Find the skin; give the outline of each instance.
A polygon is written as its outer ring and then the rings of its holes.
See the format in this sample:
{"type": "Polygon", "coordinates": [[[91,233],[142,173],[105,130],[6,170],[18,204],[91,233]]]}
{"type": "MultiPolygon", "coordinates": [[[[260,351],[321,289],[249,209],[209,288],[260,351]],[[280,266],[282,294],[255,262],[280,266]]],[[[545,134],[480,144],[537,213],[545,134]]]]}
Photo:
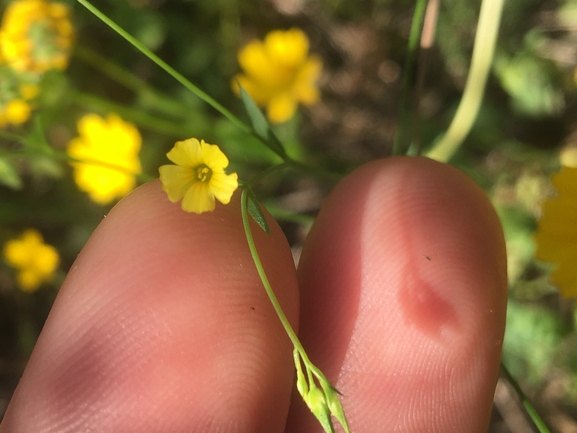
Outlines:
{"type": "MultiPolygon", "coordinates": [[[[230,204],[203,215],[188,214],[168,201],[156,180],[139,188],[120,202],[100,224],[73,266],[61,290],[4,419],[0,432],[319,432],[323,431],[293,391],[292,347],[272,309],[252,263],[241,224],[238,194],[230,204]]],[[[468,177],[452,167],[426,159],[402,157],[376,161],[359,168],[339,184],[327,199],[306,241],[299,266],[295,273],[290,249],[279,227],[270,217],[271,237],[253,225],[256,242],[270,281],[286,313],[312,359],[343,394],[342,401],[353,432],[486,432],[497,378],[506,307],[506,265],[504,241],[499,222],[486,196],[468,177]]]]}

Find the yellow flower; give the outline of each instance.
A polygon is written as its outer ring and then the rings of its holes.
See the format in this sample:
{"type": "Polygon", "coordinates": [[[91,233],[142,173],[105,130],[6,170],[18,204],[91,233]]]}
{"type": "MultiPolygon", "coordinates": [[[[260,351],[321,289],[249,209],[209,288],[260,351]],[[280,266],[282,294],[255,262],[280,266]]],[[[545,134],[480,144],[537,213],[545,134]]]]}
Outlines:
{"type": "Polygon", "coordinates": [[[171,202],[176,202],[182,199],[182,209],[188,212],[193,212],[198,214],[215,209],[215,198],[223,204],[228,204],[234,192],[238,187],[238,177],[236,173],[227,175],[224,171],[229,162],[227,158],[217,145],[208,144],[203,140],[199,141],[194,138],[176,142],[175,146],[168,152],[167,157],[177,165],[164,165],[159,168],[160,176],[163,188],[171,202]]]}
{"type": "Polygon", "coordinates": [[[7,66],[0,66],[0,129],[10,125],[21,125],[29,119],[32,109],[30,102],[37,94],[39,90],[38,85],[25,81],[30,77],[25,77],[15,73],[12,69],[7,66]]]}
{"type": "Polygon", "coordinates": [[[138,154],[141,144],[141,137],[137,128],[133,124],[123,121],[117,114],[111,114],[105,119],[95,114],[87,114],[78,121],[78,128],[80,135],[69,142],[68,149],[69,156],[81,162],[73,163],[75,181],[79,189],[87,193],[94,202],[101,204],[106,204],[117,198],[121,198],[133,189],[136,182],[135,175],[142,171],[138,154]]]}
{"type": "Polygon", "coordinates": [[[4,257],[7,263],[18,270],[17,277],[17,281],[21,289],[26,292],[33,292],[38,289],[43,282],[50,281],[53,277],[55,271],[59,264],[59,255],[56,249],[50,245],[44,244],[42,236],[39,232],[33,229],[27,229],[19,239],[14,239],[7,242],[4,247],[3,252],[4,257]]]}
{"type": "Polygon", "coordinates": [[[577,168],[563,167],[559,173],[553,176],[551,180],[557,191],[557,196],[546,201],[542,208],[542,217],[539,222],[539,226],[534,238],[537,246],[535,256],[542,261],[554,263],[556,265],[549,278],[559,289],[562,295],[568,297],[577,297],[577,168]]]}
{"type": "Polygon", "coordinates": [[[62,3],[55,3],[44,0],[16,0],[9,5],[5,12],[0,30],[0,55],[9,66],[20,72],[26,71],[41,74],[47,70],[54,69],[62,70],[66,68],[74,36],[74,30],[69,17],[69,8],[62,3]]]}
{"type": "Polygon", "coordinates": [[[0,109],[0,129],[10,124],[15,125],[19,125],[25,122],[29,119],[31,111],[30,105],[26,101],[19,99],[15,99],[8,102],[4,107],[0,109]]]}
{"type": "Polygon", "coordinates": [[[239,94],[238,83],[242,86],[260,106],[267,108],[267,116],[272,123],[280,123],[290,119],[294,114],[299,102],[309,106],[319,100],[319,94],[316,82],[320,76],[322,68],[322,62],[317,56],[309,56],[309,42],[307,37],[300,29],[292,29],[287,31],[272,31],[265,37],[264,42],[255,40],[247,44],[238,54],[238,60],[245,74],[239,74],[233,78],[233,89],[239,94]]]}

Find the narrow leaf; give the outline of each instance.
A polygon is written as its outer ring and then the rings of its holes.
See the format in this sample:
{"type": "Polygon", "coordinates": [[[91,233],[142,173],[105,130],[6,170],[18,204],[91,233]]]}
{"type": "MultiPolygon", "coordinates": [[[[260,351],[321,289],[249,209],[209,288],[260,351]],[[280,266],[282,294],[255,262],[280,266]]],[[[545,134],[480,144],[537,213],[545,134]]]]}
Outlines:
{"type": "Polygon", "coordinates": [[[286,153],[280,141],[273,132],[270,125],[265,116],[250,95],[249,95],[239,83],[240,96],[251,122],[252,127],[256,135],[261,138],[266,145],[273,151],[281,157],[285,157],[286,153]]]}
{"type": "Polygon", "coordinates": [[[258,200],[252,190],[247,190],[247,196],[248,200],[247,205],[247,209],[250,215],[263,231],[270,235],[270,230],[268,224],[260,206],[258,200]]]}
{"type": "Polygon", "coordinates": [[[4,159],[0,159],[0,183],[12,189],[16,190],[20,190],[23,186],[22,181],[18,173],[14,167],[10,163],[4,159]]]}

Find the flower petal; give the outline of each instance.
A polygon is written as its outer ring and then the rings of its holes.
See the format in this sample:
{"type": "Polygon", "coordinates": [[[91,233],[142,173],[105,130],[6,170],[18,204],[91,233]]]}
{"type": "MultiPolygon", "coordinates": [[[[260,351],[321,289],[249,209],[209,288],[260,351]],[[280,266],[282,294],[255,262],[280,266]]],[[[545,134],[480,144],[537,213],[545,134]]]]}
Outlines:
{"type": "Polygon", "coordinates": [[[218,145],[207,144],[203,139],[201,142],[201,149],[203,161],[213,172],[221,172],[227,167],[229,163],[228,159],[224,153],[220,149],[218,145]]]}
{"type": "Polygon", "coordinates": [[[322,62],[316,57],[311,57],[300,70],[297,80],[295,81],[294,90],[296,98],[305,105],[311,105],[319,100],[319,92],[316,83],[320,76],[322,69],[322,62]]]}
{"type": "Polygon", "coordinates": [[[535,252],[535,257],[546,262],[550,262],[556,265],[550,276],[551,282],[557,285],[562,295],[568,297],[577,297],[577,269],[574,265],[577,261],[577,168],[563,167],[560,173],[552,176],[552,182],[557,190],[557,196],[546,201],[542,208],[543,216],[539,222],[539,226],[534,238],[537,248],[535,252]]]}
{"type": "Polygon", "coordinates": [[[194,182],[194,174],[191,168],[174,165],[164,165],[159,168],[160,178],[162,183],[163,189],[167,194],[170,201],[175,202],[183,198],[188,190],[194,182]]]}
{"type": "Polygon", "coordinates": [[[276,96],[270,100],[267,109],[267,115],[271,123],[280,123],[284,122],[288,120],[294,115],[297,106],[296,101],[292,98],[290,94],[285,92],[276,96]]]}
{"type": "Polygon", "coordinates": [[[193,167],[203,163],[200,142],[195,138],[191,138],[186,140],[176,142],[174,147],[167,153],[167,157],[176,164],[186,167],[193,167]]]}
{"type": "Polygon", "coordinates": [[[215,197],[219,201],[223,204],[227,204],[229,203],[234,192],[238,187],[238,178],[237,173],[233,173],[229,175],[222,173],[213,173],[210,183],[209,187],[211,192],[215,197]]]}
{"type": "Polygon", "coordinates": [[[185,194],[182,203],[182,209],[188,212],[191,212],[199,214],[209,211],[213,211],[215,207],[215,201],[214,196],[209,189],[208,183],[198,182],[194,182],[185,194]]]}
{"type": "Polygon", "coordinates": [[[307,36],[299,29],[294,28],[287,31],[272,31],[265,37],[264,44],[267,56],[272,60],[289,67],[295,67],[301,64],[305,61],[308,54],[309,44],[307,36]]]}
{"type": "Polygon", "coordinates": [[[246,45],[238,54],[238,60],[241,67],[249,77],[258,79],[256,81],[265,80],[271,75],[270,61],[267,56],[263,43],[257,40],[253,40],[246,45]]]}

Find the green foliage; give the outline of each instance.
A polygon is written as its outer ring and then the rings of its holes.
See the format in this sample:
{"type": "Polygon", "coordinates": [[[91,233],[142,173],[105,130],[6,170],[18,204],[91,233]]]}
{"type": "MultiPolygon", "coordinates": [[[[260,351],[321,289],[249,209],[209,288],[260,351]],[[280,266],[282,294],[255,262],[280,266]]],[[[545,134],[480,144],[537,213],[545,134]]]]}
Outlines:
{"type": "Polygon", "coordinates": [[[564,97],[555,66],[550,60],[544,59],[529,51],[515,53],[512,57],[502,54],[497,57],[495,65],[495,70],[503,87],[510,95],[513,109],[521,114],[531,116],[550,116],[560,114],[564,107],[564,97]]]}
{"type": "Polygon", "coordinates": [[[286,153],[281,143],[272,130],[271,126],[260,109],[249,94],[239,84],[240,95],[246,111],[250,119],[252,127],[256,135],[274,152],[281,157],[285,157],[286,153]]]}
{"type": "Polygon", "coordinates": [[[539,306],[523,305],[510,299],[508,307],[507,323],[505,336],[503,358],[504,362],[515,376],[524,378],[534,385],[542,384],[548,371],[552,366],[554,360],[558,353],[558,346],[562,339],[568,332],[567,328],[555,313],[539,306]]]}
{"type": "Polygon", "coordinates": [[[18,190],[22,189],[23,185],[21,178],[17,171],[14,167],[12,163],[6,158],[0,157],[0,183],[12,189],[18,190]]]}

